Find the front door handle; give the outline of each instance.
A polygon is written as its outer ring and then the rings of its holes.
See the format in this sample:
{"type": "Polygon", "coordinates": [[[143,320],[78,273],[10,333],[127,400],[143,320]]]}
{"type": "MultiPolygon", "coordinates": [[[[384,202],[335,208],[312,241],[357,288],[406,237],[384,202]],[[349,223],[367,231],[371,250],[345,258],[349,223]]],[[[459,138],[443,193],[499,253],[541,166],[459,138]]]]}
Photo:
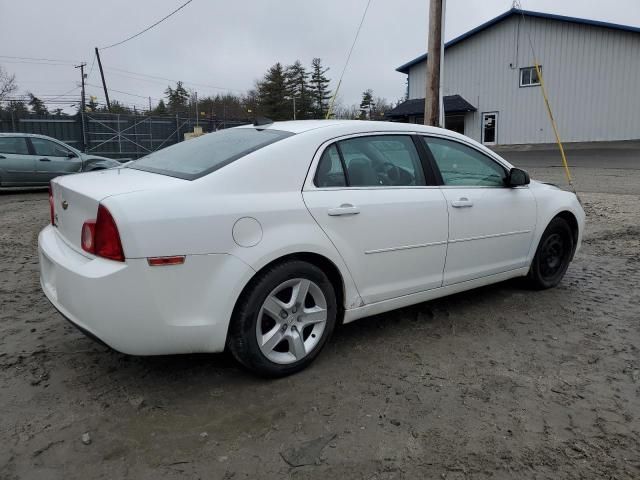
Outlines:
{"type": "Polygon", "coordinates": [[[44,162],[50,162],[51,160],[47,158],[40,158],[39,161],[44,162]]]}
{"type": "Polygon", "coordinates": [[[360,209],[352,204],[345,203],[339,206],[340,207],[330,208],[327,212],[329,216],[337,216],[354,215],[360,213],[360,209]]]}
{"type": "Polygon", "coordinates": [[[451,203],[454,208],[468,208],[473,206],[473,202],[471,201],[466,197],[462,197],[456,201],[452,201],[451,203]]]}

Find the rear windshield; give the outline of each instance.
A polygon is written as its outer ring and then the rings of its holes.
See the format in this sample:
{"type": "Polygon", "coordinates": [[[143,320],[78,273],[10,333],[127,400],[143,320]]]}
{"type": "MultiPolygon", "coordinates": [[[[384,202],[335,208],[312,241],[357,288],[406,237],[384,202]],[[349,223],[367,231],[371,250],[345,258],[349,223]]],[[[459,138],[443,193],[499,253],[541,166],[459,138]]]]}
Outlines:
{"type": "Polygon", "coordinates": [[[204,176],[248,154],[294,134],[289,132],[267,129],[235,128],[210,133],[194,139],[187,140],[150,154],[126,166],[130,168],[191,180],[204,176]]]}

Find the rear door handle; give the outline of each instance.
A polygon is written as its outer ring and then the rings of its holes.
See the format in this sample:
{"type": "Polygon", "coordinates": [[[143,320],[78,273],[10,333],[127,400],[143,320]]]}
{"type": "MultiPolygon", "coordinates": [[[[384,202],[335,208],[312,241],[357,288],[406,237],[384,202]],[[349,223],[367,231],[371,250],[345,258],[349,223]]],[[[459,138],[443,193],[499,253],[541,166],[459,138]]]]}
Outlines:
{"type": "Polygon", "coordinates": [[[459,200],[453,201],[451,203],[454,208],[468,208],[473,206],[473,202],[469,200],[469,199],[465,197],[461,197],[459,200]]]}
{"type": "Polygon", "coordinates": [[[39,161],[44,162],[50,162],[51,160],[47,158],[40,158],[39,161]]]}
{"type": "Polygon", "coordinates": [[[341,207],[330,208],[327,212],[329,216],[342,216],[360,214],[360,209],[354,205],[345,203],[339,206],[341,207]]]}

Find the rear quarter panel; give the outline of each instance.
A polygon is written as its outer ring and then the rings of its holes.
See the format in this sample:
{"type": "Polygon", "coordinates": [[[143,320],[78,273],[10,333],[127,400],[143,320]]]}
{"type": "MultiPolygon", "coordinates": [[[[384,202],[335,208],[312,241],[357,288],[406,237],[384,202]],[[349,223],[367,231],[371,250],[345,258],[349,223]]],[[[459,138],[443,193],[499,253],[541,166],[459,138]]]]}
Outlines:
{"type": "Polygon", "coordinates": [[[257,271],[273,261],[290,254],[307,252],[321,255],[333,262],[342,274],[344,285],[345,307],[349,308],[360,305],[360,298],[350,274],[340,254],[307,210],[302,198],[302,186],[318,143],[305,141],[296,136],[253,153],[202,178],[172,188],[128,193],[107,198],[103,202],[116,218],[126,258],[140,258],[177,255],[198,255],[225,253],[235,256],[257,271]],[[233,237],[234,226],[238,220],[247,217],[254,219],[259,223],[261,232],[260,242],[253,246],[241,246],[233,237]]]}

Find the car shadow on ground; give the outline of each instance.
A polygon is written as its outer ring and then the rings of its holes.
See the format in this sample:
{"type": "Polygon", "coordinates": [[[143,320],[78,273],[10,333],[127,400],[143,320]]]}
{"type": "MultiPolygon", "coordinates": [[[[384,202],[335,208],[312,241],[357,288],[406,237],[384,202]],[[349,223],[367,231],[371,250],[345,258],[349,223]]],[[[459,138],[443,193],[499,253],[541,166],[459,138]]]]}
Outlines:
{"type": "MultiPolygon", "coordinates": [[[[325,349],[316,360],[316,364],[320,362],[328,369],[337,368],[336,362],[340,363],[363,345],[375,350],[377,345],[386,345],[391,337],[401,342],[411,342],[419,332],[428,329],[438,330],[445,333],[436,333],[438,337],[446,335],[450,324],[456,320],[456,315],[465,316],[467,309],[476,309],[486,305],[486,316],[492,316],[493,305],[501,305],[504,300],[515,294],[525,292],[520,278],[476,289],[366,318],[337,328],[325,349]]],[[[266,381],[241,368],[228,352],[213,354],[192,354],[144,357],[126,355],[109,349],[86,338],[81,340],[83,344],[90,347],[90,361],[97,374],[114,375],[126,384],[134,379],[137,386],[144,389],[146,385],[150,387],[164,381],[179,389],[192,386],[195,379],[202,377],[206,385],[218,384],[255,385],[266,381]]]]}

